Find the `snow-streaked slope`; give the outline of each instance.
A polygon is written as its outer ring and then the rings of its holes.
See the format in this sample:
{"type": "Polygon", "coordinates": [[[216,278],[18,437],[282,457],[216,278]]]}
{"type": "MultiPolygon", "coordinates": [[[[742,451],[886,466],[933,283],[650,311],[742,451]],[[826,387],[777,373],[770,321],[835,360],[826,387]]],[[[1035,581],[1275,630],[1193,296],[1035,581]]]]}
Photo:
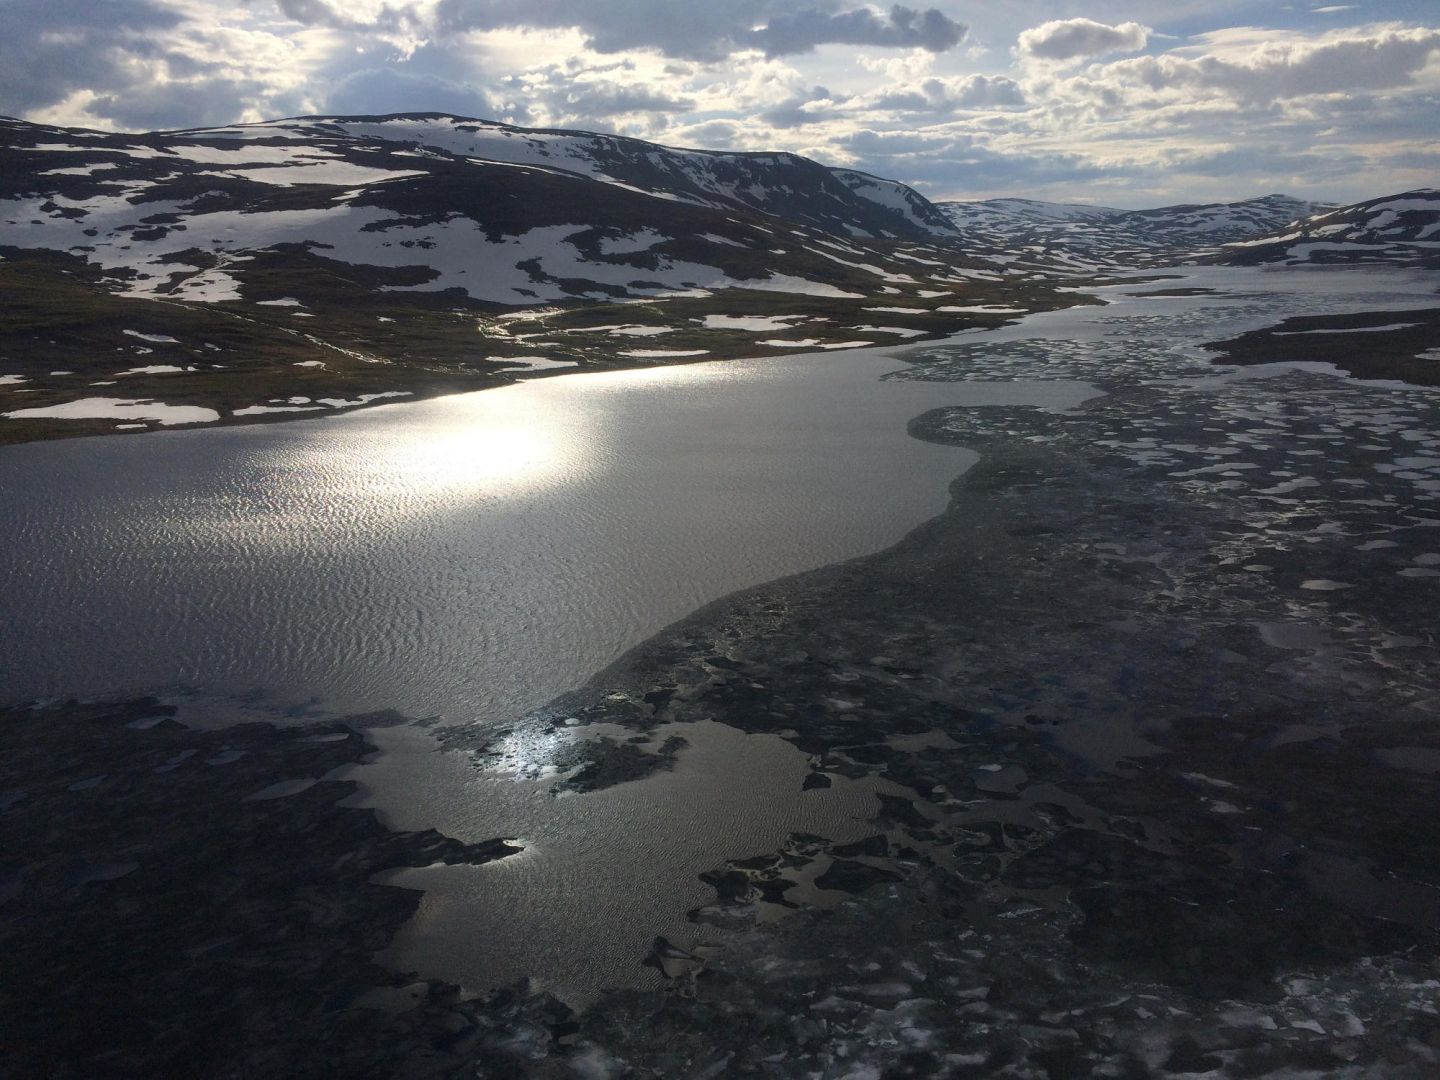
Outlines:
{"type": "Polygon", "coordinates": [[[861,297],[905,284],[956,280],[951,258],[911,238],[903,255],[892,239],[872,243],[866,231],[932,235],[916,223],[929,205],[915,195],[906,212],[853,192],[826,168],[793,155],[714,155],[587,133],[529,132],[485,122],[410,116],[394,118],[315,118],[231,128],[121,136],[0,120],[0,248],[55,251],[79,258],[124,292],[205,302],[247,299],[245,283],[271,273],[277,258],[365,268],[367,286],[384,290],[448,291],[482,303],[522,306],[576,299],[603,300],[681,295],[716,289],[743,288],[830,297],[861,297]]]}
{"type": "Polygon", "coordinates": [[[1305,218],[1284,228],[1252,238],[1227,244],[1223,256],[1225,262],[1244,264],[1279,262],[1288,264],[1378,262],[1440,266],[1440,189],[1420,189],[1362,202],[1305,218]]]}
{"type": "Polygon", "coordinates": [[[960,233],[967,251],[1022,267],[1075,272],[1121,269],[1193,260],[1207,255],[1226,242],[1257,236],[1327,207],[1278,194],[1232,203],[1170,206],[1146,210],[1127,210],[1083,204],[1006,199],[938,204],[960,233]]]}
{"type": "Polygon", "coordinates": [[[439,114],[421,113],[370,117],[319,117],[190,133],[216,135],[250,141],[273,129],[304,141],[326,135],[392,143],[465,158],[564,171],[659,198],[719,209],[740,209],[859,237],[915,238],[949,230],[944,216],[919,194],[896,182],[828,168],[791,153],[741,153],[673,148],[621,136],[579,131],[521,128],[494,122],[439,114]]]}
{"type": "Polygon", "coordinates": [[[907,185],[854,170],[832,168],[831,172],[857,196],[899,214],[919,231],[947,235],[954,232],[953,222],[937,207],[907,185]]]}

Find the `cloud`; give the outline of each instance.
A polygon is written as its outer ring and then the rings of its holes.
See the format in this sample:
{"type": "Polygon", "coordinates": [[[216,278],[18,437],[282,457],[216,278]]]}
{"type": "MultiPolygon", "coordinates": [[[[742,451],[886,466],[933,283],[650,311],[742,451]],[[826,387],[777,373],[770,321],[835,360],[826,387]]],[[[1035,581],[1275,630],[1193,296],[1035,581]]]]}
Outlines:
{"type": "Polygon", "coordinates": [[[964,39],[968,29],[964,24],[952,20],[936,9],[923,12],[896,4],[885,18],[866,8],[833,15],[811,9],[775,18],[768,24],[738,39],[741,43],[752,43],[770,57],[808,52],[823,44],[843,44],[903,48],[919,48],[934,53],[947,51],[964,39]]]}
{"type": "Polygon", "coordinates": [[[1050,21],[1021,33],[1018,40],[1020,55],[1045,60],[1063,61],[1121,51],[1138,51],[1147,45],[1150,29],[1135,22],[1127,22],[1112,26],[1086,18],[1050,21]]]}
{"type": "Polygon", "coordinates": [[[683,90],[692,72],[652,59],[587,64],[576,56],[562,63],[550,64],[501,78],[496,84],[496,93],[505,96],[507,114],[523,117],[520,122],[556,127],[582,127],[595,130],[625,128],[633,134],[651,131],[658,119],[677,118],[697,109],[697,101],[683,90]]]}
{"type": "Polygon", "coordinates": [[[656,88],[612,82],[594,82],[578,86],[569,97],[567,103],[586,115],[600,117],[642,112],[682,113],[692,111],[696,107],[693,99],[666,94],[656,88]]]}
{"type": "Polygon", "coordinates": [[[876,109],[946,114],[961,110],[980,110],[1024,107],[1027,103],[1023,89],[1016,81],[1004,76],[971,75],[963,78],[949,79],[931,78],[914,85],[883,94],[872,103],[876,109]]]}
{"type": "Polygon", "coordinates": [[[833,116],[835,103],[829,90],[821,85],[800,92],[762,111],[758,118],[776,128],[790,128],[818,122],[833,116]]]}
{"type": "Polygon", "coordinates": [[[380,66],[352,72],[338,82],[324,102],[324,111],[335,114],[382,114],[396,112],[441,111],[467,117],[487,119],[497,115],[496,105],[489,95],[475,86],[423,72],[401,70],[394,67],[380,66]]]}
{"type": "Polygon", "coordinates": [[[748,129],[744,125],[730,120],[710,120],[677,130],[677,145],[710,149],[742,149],[748,129]]]}
{"type": "Polygon", "coordinates": [[[179,81],[127,87],[123,92],[97,96],[87,104],[87,111],[112,123],[121,130],[134,131],[216,126],[227,124],[235,119],[236,103],[250,98],[264,90],[264,84],[256,81],[223,77],[194,82],[179,81]]]}
{"type": "Polygon", "coordinates": [[[866,7],[838,10],[833,0],[817,0],[798,9],[784,0],[730,0],[726,3],[696,4],[659,0],[613,0],[602,5],[591,0],[441,0],[436,9],[436,26],[440,33],[511,29],[580,31],[588,47],[602,53],[649,49],[674,58],[715,61],[743,51],[759,50],[769,57],[806,53],[825,43],[923,49],[940,53],[962,41],[968,28],[934,8],[923,11],[896,4],[883,14],[866,7]]]}
{"type": "MultiPolygon", "coordinates": [[[[384,3],[372,8],[367,17],[355,13],[356,4],[343,5],[350,10],[343,10],[331,0],[272,0],[275,7],[286,17],[308,26],[322,26],[339,30],[389,32],[419,29],[424,21],[413,7],[384,3]]],[[[248,5],[253,6],[265,0],[241,0],[248,5]]]]}
{"type": "Polygon", "coordinates": [[[1317,39],[1271,41],[1242,53],[1223,55],[1141,57],[1093,67],[1073,85],[1087,85],[1091,92],[1125,96],[1137,91],[1170,92],[1193,96],[1204,91],[1258,104],[1307,96],[1394,88],[1408,85],[1440,49],[1440,29],[1388,27],[1359,32],[1339,32],[1317,39]]]}
{"type": "Polygon", "coordinates": [[[1020,194],[1053,183],[1076,185],[1124,171],[1112,165],[1100,164],[1076,153],[1043,150],[1014,153],[995,150],[980,143],[966,133],[950,130],[886,132],[863,129],[847,135],[837,142],[846,154],[861,163],[859,167],[909,184],[933,197],[958,197],[957,193],[994,191],[1020,194]]]}
{"type": "Polygon", "coordinates": [[[164,61],[153,37],[178,26],[184,18],[162,3],[145,0],[114,0],[100,5],[86,0],[6,0],[2,7],[7,32],[0,36],[0,111],[19,114],[56,103],[79,90],[112,91],[127,86],[135,77],[134,60],[164,61]]]}

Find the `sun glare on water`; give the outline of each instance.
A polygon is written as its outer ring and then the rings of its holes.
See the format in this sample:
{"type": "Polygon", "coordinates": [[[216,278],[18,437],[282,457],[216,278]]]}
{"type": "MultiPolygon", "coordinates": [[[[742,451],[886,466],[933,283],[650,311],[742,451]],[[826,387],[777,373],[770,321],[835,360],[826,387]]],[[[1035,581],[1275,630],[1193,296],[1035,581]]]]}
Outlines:
{"type": "Polygon", "coordinates": [[[354,483],[371,497],[380,496],[402,504],[414,498],[488,498],[518,491],[537,491],[584,470],[586,456],[580,451],[586,440],[583,415],[568,409],[543,409],[531,396],[510,394],[508,388],[427,402],[417,408],[396,409],[393,423],[365,430],[346,457],[346,467],[354,472],[354,483]]]}

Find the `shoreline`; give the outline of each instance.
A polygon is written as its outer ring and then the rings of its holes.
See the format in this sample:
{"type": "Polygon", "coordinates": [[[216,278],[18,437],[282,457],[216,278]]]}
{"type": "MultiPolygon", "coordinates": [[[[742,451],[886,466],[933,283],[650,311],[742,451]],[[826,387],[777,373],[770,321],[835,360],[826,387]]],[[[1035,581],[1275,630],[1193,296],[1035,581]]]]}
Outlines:
{"type": "Polygon", "coordinates": [[[245,426],[317,418],[370,408],[398,394],[413,402],[565,374],[642,370],[706,362],[727,362],[939,343],[960,334],[1010,325],[1029,314],[1095,303],[1082,289],[1060,290],[1051,281],[923,300],[904,295],[905,309],[886,307],[883,317],[864,306],[885,302],[883,294],[843,301],[814,296],[733,290],[706,297],[513,312],[509,317],[392,307],[379,344],[349,337],[360,314],[348,308],[321,311],[313,330],[345,341],[344,345],[272,320],[274,315],[166,301],[130,300],[106,295],[102,340],[56,351],[56,341],[31,342],[32,356],[15,371],[0,371],[0,446],[100,435],[245,426]],[[135,410],[92,418],[14,417],[3,414],[93,400],[149,404],[153,417],[135,410]],[[759,341],[764,334],[809,333],[797,349],[782,338],[759,341]],[[175,409],[214,412],[215,418],[192,423],[175,409]],[[128,339],[114,337],[115,324],[143,324],[149,333],[125,329],[128,339]],[[764,314],[709,321],[719,312],[746,310],[764,314]],[[63,388],[70,378],[86,379],[82,398],[63,388]],[[69,370],[77,350],[84,350],[88,373],[69,370]],[[859,325],[878,321],[897,324],[888,328],[859,325]],[[945,299],[965,305],[946,311],[945,299]],[[145,365],[114,371],[123,363],[145,365]],[[556,339],[528,346],[537,337],[556,339]]]}

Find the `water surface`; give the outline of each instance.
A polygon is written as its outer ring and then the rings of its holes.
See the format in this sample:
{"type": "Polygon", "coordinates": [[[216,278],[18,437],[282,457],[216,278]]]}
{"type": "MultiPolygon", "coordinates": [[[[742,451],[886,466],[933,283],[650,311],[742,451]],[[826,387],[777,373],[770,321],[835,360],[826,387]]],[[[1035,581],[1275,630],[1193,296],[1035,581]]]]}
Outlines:
{"type": "MultiPolygon", "coordinates": [[[[107,694],[184,684],[227,695],[259,689],[279,700],[316,700],[341,709],[396,708],[408,714],[502,723],[572,687],[656,630],[732,590],[882,548],[943,507],[948,484],[974,457],[905,437],[905,421],[928,407],[967,396],[1000,402],[1023,400],[1026,392],[1006,383],[964,390],[878,381],[897,362],[870,351],[547,378],[503,388],[286,424],[28,444],[0,450],[0,613],[9,631],[0,642],[0,670],[9,698],[107,694]]],[[[1072,384],[1047,388],[1040,400],[1068,406],[1089,392],[1072,384]]]]}

